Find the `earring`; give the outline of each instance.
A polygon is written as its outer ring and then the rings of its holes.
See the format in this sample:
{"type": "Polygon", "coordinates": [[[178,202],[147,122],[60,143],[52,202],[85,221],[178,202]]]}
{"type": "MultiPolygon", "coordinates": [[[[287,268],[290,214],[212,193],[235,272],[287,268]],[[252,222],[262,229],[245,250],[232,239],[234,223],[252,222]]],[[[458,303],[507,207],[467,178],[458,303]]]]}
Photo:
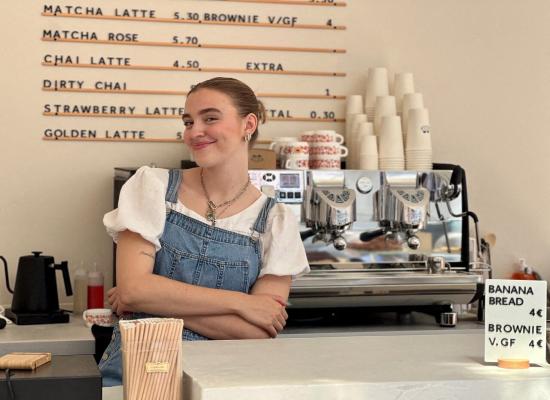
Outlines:
{"type": "Polygon", "coordinates": [[[252,133],[249,133],[245,135],[244,140],[246,142],[250,142],[250,141],[252,137],[252,133]]]}

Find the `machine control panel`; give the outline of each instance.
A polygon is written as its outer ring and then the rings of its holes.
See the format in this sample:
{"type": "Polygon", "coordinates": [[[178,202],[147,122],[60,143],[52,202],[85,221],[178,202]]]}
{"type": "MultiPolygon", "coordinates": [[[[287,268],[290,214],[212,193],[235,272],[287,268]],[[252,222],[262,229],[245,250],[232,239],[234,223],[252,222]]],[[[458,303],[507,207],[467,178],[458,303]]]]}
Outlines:
{"type": "Polygon", "coordinates": [[[304,190],[304,176],[303,171],[299,170],[249,170],[249,174],[251,183],[267,195],[275,198],[278,202],[296,204],[302,203],[304,190]]]}

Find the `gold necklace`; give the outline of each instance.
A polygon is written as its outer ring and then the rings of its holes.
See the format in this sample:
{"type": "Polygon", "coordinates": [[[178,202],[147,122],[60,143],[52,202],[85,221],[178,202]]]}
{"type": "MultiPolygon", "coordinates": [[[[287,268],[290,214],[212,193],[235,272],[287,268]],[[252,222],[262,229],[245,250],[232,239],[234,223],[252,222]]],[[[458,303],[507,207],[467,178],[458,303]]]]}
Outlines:
{"type": "Polygon", "coordinates": [[[207,209],[205,217],[214,227],[216,223],[216,210],[221,207],[225,207],[218,216],[222,213],[226,211],[234,202],[244,194],[250,184],[250,176],[246,183],[235,196],[231,199],[223,202],[217,205],[209,199],[210,197],[205,185],[204,180],[204,170],[202,167],[200,173],[200,178],[201,186],[207,200],[207,209]]]}

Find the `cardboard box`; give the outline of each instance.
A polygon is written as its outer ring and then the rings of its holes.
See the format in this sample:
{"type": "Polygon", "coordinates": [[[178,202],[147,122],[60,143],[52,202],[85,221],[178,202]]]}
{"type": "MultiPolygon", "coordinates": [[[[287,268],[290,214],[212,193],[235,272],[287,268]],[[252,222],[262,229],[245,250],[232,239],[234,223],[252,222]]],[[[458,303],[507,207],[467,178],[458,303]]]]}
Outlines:
{"type": "Polygon", "coordinates": [[[249,158],[248,169],[276,169],[276,155],[273,150],[265,149],[260,149],[254,148],[249,150],[249,158]]]}

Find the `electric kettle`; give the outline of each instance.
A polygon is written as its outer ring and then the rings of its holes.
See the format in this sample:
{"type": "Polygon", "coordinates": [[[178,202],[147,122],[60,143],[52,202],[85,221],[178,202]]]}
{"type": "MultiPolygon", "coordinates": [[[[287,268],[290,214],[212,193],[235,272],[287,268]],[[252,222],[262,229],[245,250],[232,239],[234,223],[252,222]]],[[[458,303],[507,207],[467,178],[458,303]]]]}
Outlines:
{"type": "Polygon", "coordinates": [[[56,270],[62,270],[66,294],[71,297],[72,291],[67,260],[56,265],[52,256],[42,256],[40,251],[33,251],[31,255],[20,257],[16,277],[16,281],[14,291],[10,287],[8,275],[7,263],[4,258],[0,257],[4,264],[6,276],[6,286],[13,295],[11,309],[6,309],[5,315],[17,324],[22,325],[54,323],[65,323],[69,321],[69,315],[64,311],[59,309],[59,305],[56,278],[56,270]]]}

